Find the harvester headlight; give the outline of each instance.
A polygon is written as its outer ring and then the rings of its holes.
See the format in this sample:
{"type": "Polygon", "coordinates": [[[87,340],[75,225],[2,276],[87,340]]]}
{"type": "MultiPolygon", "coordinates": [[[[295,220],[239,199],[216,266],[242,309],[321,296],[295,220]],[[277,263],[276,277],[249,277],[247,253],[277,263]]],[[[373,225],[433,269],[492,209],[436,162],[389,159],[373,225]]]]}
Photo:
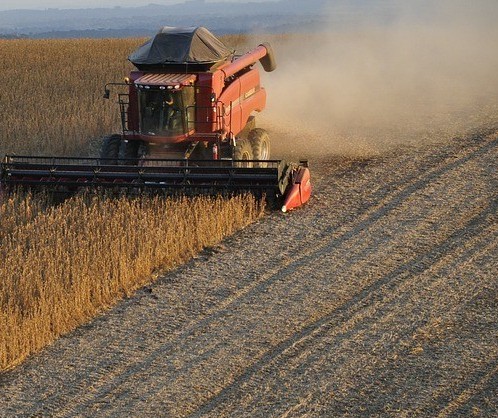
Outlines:
{"type": "Polygon", "coordinates": [[[164,86],[160,86],[159,88],[160,90],[164,90],[167,88],[164,86]]]}
{"type": "Polygon", "coordinates": [[[127,84],[131,84],[131,81],[129,77],[125,77],[124,80],[125,83],[127,84]]]}

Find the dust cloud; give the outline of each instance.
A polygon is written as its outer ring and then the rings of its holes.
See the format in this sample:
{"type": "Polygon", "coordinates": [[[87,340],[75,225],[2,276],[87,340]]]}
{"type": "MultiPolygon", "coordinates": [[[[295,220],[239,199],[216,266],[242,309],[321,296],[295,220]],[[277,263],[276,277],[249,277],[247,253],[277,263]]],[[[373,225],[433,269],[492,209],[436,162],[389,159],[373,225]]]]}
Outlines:
{"type": "Polygon", "coordinates": [[[323,154],[364,156],[375,155],[393,147],[408,146],[450,139],[464,131],[498,123],[498,2],[494,0],[465,0],[430,1],[422,0],[361,2],[340,0],[331,2],[325,11],[329,17],[327,27],[315,32],[274,37],[271,41],[277,57],[278,70],[263,77],[268,93],[268,106],[260,117],[261,123],[271,131],[274,157],[290,154],[299,157],[310,157],[323,154]]]}

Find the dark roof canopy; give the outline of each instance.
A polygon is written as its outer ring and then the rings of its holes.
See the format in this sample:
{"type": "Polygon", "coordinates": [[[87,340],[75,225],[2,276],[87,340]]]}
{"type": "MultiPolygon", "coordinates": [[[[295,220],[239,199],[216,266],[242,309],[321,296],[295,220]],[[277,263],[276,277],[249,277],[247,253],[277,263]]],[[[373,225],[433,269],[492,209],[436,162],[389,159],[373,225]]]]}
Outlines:
{"type": "Polygon", "coordinates": [[[168,65],[189,64],[206,64],[210,66],[221,61],[225,61],[232,53],[226,46],[209,31],[203,27],[189,27],[185,28],[169,27],[165,26],[156,35],[136,50],[129,56],[129,60],[139,69],[144,69],[152,67],[160,67],[168,65]]]}

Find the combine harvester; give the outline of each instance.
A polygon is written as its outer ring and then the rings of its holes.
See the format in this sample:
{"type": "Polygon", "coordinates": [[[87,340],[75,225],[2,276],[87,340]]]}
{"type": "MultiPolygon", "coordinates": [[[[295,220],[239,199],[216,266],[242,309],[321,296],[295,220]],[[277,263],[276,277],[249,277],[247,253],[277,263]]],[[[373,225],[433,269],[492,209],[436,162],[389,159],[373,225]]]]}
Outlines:
{"type": "Polygon", "coordinates": [[[266,196],[270,202],[279,204],[284,212],[304,204],[311,195],[310,173],[306,161],[294,163],[270,159],[270,141],[266,131],[256,127],[254,113],[263,111],[266,104],[266,91],[261,87],[259,71],[255,65],[259,60],[266,72],[274,71],[276,64],[270,45],[264,44],[241,56],[236,56],[205,28],[182,28],[164,27],[160,32],[130,55],[129,60],[137,67],[123,82],[106,84],[104,97],[109,99],[111,86],[125,86],[126,93],[117,93],[121,116],[122,132],[104,138],[100,158],[44,157],[6,155],[1,165],[1,185],[8,190],[18,186],[32,188],[47,188],[56,192],[69,193],[85,188],[104,188],[136,190],[164,190],[168,192],[187,194],[229,194],[247,191],[260,196],[266,196]]]}

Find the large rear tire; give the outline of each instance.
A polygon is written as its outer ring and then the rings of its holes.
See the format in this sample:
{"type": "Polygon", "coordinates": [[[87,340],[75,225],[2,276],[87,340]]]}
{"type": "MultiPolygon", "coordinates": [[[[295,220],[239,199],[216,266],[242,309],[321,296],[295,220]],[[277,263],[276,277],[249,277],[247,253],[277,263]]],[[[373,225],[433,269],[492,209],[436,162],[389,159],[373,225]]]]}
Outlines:
{"type": "Polygon", "coordinates": [[[121,145],[121,135],[117,134],[115,134],[104,137],[101,149],[100,157],[103,158],[110,159],[105,161],[106,164],[112,165],[116,165],[119,157],[119,153],[121,145]]]}
{"type": "Polygon", "coordinates": [[[234,160],[242,160],[236,163],[238,167],[252,167],[254,163],[250,162],[243,162],[245,161],[254,159],[253,149],[249,140],[243,139],[239,139],[236,143],[236,147],[234,148],[233,157],[234,160]]]}
{"type": "MultiPolygon", "coordinates": [[[[270,139],[268,134],[266,130],[259,128],[257,128],[250,131],[248,138],[252,148],[253,152],[253,156],[255,160],[270,160],[270,139]]],[[[256,163],[260,167],[265,167],[267,163],[256,163]]]]}

